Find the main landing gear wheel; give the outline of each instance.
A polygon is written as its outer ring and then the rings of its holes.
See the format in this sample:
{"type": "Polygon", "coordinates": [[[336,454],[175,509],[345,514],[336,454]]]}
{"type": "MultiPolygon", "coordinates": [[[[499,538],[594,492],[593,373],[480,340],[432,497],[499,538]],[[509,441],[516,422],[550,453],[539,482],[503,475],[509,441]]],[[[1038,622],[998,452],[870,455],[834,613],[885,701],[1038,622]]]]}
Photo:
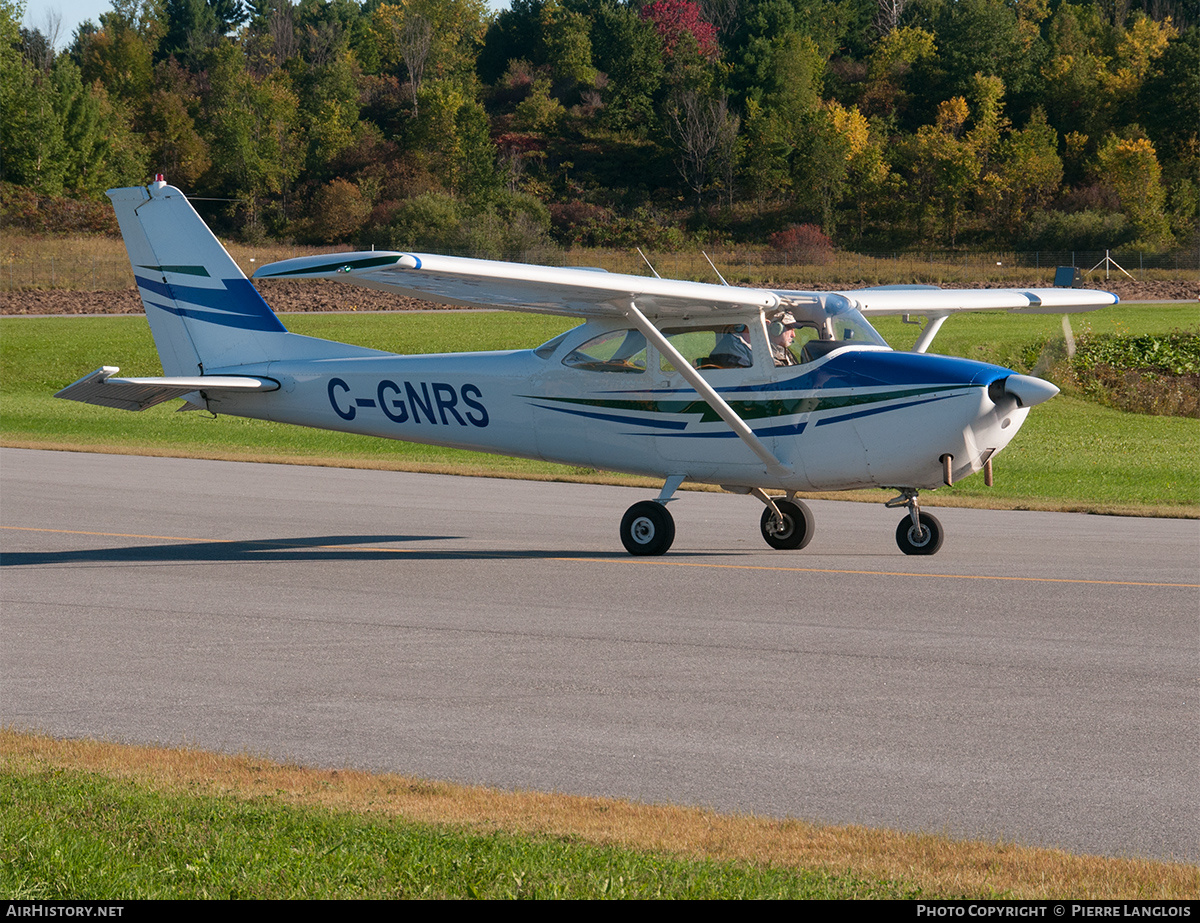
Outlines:
{"type": "Polygon", "coordinates": [[[810,542],[814,531],[814,519],[811,510],[802,502],[794,502],[787,500],[774,500],[775,505],[782,518],[781,522],[770,507],[765,508],[761,517],[760,526],[763,537],[770,547],[780,550],[802,549],[810,542]]]}
{"type": "Polygon", "coordinates": [[[664,505],[655,501],[641,501],[630,507],[625,514],[621,523],[620,532],[623,545],[630,554],[638,556],[651,556],[664,554],[672,545],[675,535],[675,527],[673,518],[664,505]]]}
{"type": "Polygon", "coordinates": [[[911,515],[906,515],[899,523],[896,532],[896,540],[900,550],[909,555],[933,555],[940,549],[943,539],[943,531],[940,521],[930,513],[920,512],[918,516],[921,526],[919,530],[914,526],[911,515]]]}

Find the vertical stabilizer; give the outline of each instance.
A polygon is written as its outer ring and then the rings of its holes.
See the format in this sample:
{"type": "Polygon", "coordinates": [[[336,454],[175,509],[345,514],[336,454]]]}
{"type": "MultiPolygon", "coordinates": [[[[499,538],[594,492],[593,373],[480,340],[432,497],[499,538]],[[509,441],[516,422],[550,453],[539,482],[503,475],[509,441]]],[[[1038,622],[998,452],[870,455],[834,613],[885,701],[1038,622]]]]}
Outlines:
{"type": "Polygon", "coordinates": [[[108,190],[166,376],[203,374],[207,370],[222,369],[274,360],[288,335],[282,324],[179,190],[160,180],[147,188],[137,187],[108,190]]]}

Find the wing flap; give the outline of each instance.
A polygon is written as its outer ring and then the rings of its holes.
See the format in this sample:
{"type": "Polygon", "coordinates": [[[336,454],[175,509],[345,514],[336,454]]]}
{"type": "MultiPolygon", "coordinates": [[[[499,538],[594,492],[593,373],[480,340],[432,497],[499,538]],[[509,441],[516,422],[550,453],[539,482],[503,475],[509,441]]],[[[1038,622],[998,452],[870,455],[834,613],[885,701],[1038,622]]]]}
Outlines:
{"type": "Polygon", "coordinates": [[[172,399],[179,398],[198,392],[267,392],[276,390],[281,386],[272,379],[243,376],[205,376],[138,378],[113,378],[120,368],[114,367],[101,367],[56,393],[54,397],[101,406],[133,411],[140,411],[172,399]]]}
{"type": "Polygon", "coordinates": [[[471,307],[494,308],[581,317],[623,317],[625,308],[632,299],[647,317],[688,317],[707,313],[769,310],[779,306],[778,294],[765,290],[637,276],[576,268],[564,268],[434,255],[391,252],[359,252],[293,259],[265,265],[254,272],[254,278],[319,278],[347,282],[422,299],[471,307]]]}

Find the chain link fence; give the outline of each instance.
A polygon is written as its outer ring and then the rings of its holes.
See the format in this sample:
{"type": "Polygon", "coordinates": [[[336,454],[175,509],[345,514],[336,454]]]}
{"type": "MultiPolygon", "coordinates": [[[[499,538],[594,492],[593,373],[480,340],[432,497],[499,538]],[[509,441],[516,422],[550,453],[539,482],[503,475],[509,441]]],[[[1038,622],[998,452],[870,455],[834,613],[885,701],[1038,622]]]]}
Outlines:
{"type": "MultiPolygon", "coordinates": [[[[819,288],[895,284],[977,285],[1052,285],[1057,266],[1081,268],[1085,284],[1097,284],[1109,278],[1200,282],[1200,251],[1182,251],[1166,254],[1150,254],[1134,251],[1007,251],[960,253],[945,251],[835,252],[816,257],[796,258],[764,248],[712,249],[705,254],[699,251],[648,251],[644,258],[636,251],[591,249],[571,250],[550,247],[521,253],[460,253],[456,255],[490,259],[500,258],[546,265],[581,266],[639,275],[655,271],[665,278],[720,282],[722,277],[732,283],[787,288],[819,288]]],[[[60,244],[53,253],[9,253],[0,266],[0,291],[54,290],[108,291],[132,288],[132,272],[119,242],[112,241],[89,256],[73,256],[60,244]]],[[[234,245],[229,249],[247,275],[265,263],[301,255],[343,251],[351,248],[249,247],[234,245]]]]}

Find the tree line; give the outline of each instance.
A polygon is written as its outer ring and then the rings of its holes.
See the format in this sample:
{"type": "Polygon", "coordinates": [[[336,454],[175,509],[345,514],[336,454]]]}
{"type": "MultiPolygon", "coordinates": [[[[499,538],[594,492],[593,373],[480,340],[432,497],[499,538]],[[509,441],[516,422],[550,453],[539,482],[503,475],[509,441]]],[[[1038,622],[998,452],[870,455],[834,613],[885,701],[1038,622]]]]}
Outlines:
{"type": "Polygon", "coordinates": [[[840,247],[1083,249],[1129,246],[1156,252],[1200,245],[1200,7],[1195,0],[516,0],[510,10],[492,15],[481,0],[117,0],[97,23],[85,22],[65,44],[53,17],[25,27],[23,0],[0,1],[0,221],[62,229],[105,226],[104,189],[163,175],[193,196],[222,200],[213,222],[240,237],[507,254],[547,245],[682,247],[716,242],[829,241],[840,247]]]}

